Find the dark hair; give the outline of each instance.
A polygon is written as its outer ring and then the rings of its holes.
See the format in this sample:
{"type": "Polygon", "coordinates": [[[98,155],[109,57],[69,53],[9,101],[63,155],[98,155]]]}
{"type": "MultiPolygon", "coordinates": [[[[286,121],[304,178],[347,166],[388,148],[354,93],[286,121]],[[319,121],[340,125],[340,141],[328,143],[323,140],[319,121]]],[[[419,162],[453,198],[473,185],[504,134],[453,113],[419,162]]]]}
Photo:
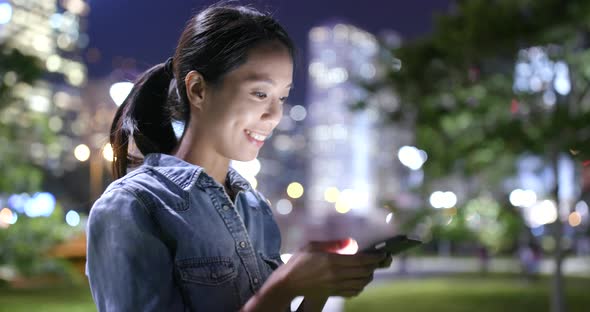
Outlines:
{"type": "Polygon", "coordinates": [[[226,74],[246,62],[249,50],[262,43],[273,41],[278,41],[286,47],[294,61],[294,45],[287,33],[268,13],[262,13],[250,7],[225,4],[212,5],[192,17],[188,22],[181,36],[175,52],[171,68],[164,63],[159,64],[149,69],[137,78],[130,93],[116,112],[110,131],[110,142],[114,152],[114,159],[112,165],[113,175],[116,180],[126,174],[128,165],[139,165],[143,161],[141,157],[129,153],[129,147],[132,140],[141,154],[156,153],[169,153],[179,144],[171,123],[174,119],[185,123],[185,130],[189,120],[189,106],[184,79],[190,71],[197,70],[208,84],[214,87],[221,85],[226,74]]]}

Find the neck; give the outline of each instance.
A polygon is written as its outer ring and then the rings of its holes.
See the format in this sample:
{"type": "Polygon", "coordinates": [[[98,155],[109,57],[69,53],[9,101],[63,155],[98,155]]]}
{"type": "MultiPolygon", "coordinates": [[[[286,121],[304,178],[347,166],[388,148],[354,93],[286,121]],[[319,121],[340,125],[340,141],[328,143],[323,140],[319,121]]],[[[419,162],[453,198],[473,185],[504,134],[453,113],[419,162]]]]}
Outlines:
{"type": "Polygon", "coordinates": [[[205,138],[198,135],[199,131],[191,126],[195,124],[194,122],[190,122],[188,127],[176,148],[172,151],[172,155],[192,164],[202,167],[206,173],[219,183],[225,187],[225,182],[229,167],[229,159],[221,156],[216,152],[211,144],[205,138]]]}

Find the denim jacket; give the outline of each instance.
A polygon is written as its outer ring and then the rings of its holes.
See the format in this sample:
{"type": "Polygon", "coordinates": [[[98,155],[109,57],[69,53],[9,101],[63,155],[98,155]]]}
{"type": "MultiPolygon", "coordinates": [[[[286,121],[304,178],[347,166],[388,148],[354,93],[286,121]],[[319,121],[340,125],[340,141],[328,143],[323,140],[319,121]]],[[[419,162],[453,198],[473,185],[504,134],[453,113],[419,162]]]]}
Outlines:
{"type": "Polygon", "coordinates": [[[94,301],[100,311],[236,311],[257,291],[272,272],[282,263],[279,253],[281,241],[279,230],[266,199],[232,168],[228,170],[227,181],[236,197],[233,203],[225,192],[223,186],[206,174],[202,168],[167,154],[148,154],[140,167],[110,184],[91,209],[87,230],[87,259],[86,268],[94,301]]]}

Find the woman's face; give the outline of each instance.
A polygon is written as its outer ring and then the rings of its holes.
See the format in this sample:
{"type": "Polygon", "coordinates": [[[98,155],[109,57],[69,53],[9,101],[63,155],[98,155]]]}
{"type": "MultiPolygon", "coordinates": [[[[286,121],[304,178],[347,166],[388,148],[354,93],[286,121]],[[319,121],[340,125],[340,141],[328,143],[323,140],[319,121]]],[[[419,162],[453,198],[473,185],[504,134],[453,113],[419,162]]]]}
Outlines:
{"type": "Polygon", "coordinates": [[[283,106],[291,88],[293,71],[293,63],[289,52],[282,44],[273,42],[254,47],[248,54],[247,62],[227,74],[218,88],[208,88],[204,102],[197,123],[199,137],[204,140],[222,157],[242,161],[248,161],[257,157],[258,153],[264,142],[279,122],[283,114],[283,106]]]}

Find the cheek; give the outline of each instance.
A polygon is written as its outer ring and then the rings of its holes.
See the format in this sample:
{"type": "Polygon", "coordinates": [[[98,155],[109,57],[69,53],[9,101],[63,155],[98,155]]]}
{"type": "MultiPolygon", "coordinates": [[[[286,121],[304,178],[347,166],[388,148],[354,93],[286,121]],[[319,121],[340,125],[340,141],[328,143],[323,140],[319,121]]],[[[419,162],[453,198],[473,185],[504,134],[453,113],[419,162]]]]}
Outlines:
{"type": "Polygon", "coordinates": [[[233,136],[247,128],[255,127],[259,124],[260,118],[264,112],[264,107],[259,103],[254,102],[246,96],[230,96],[231,92],[229,92],[223,96],[220,96],[215,99],[215,105],[212,106],[207,117],[208,121],[209,127],[215,129],[217,136],[233,136]]]}
{"type": "Polygon", "coordinates": [[[260,119],[260,117],[263,113],[261,105],[258,103],[251,103],[246,101],[232,107],[231,111],[227,114],[226,118],[232,122],[236,126],[244,128],[255,126],[260,119]]]}
{"type": "Polygon", "coordinates": [[[237,135],[245,129],[252,126],[253,122],[251,122],[252,115],[246,110],[230,110],[232,111],[227,111],[222,115],[218,116],[213,126],[216,130],[217,134],[215,135],[220,135],[224,136],[233,137],[237,135]]]}

